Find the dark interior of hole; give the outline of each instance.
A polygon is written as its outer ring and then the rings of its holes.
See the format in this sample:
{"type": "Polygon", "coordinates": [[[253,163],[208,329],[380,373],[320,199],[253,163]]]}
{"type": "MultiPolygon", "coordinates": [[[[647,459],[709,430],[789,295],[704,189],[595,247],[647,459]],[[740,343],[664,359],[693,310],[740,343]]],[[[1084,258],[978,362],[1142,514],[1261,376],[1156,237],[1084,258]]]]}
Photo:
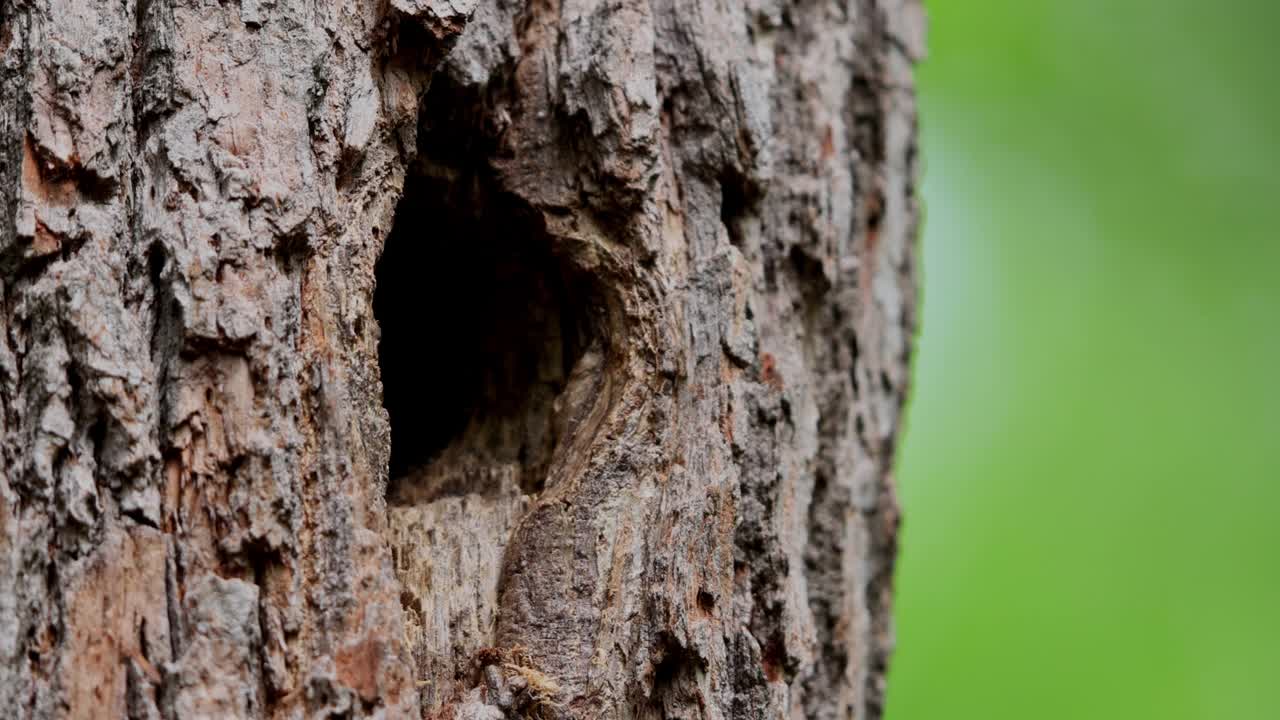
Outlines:
{"type": "Polygon", "coordinates": [[[410,176],[378,264],[374,311],[381,330],[379,353],[385,406],[390,416],[391,442],[389,497],[393,502],[410,494],[403,485],[414,482],[412,476],[433,462],[512,463],[519,465],[521,483],[529,491],[540,486],[555,443],[551,419],[553,403],[591,334],[585,319],[587,298],[554,257],[540,224],[517,204],[489,189],[481,177],[438,168],[410,176]]]}

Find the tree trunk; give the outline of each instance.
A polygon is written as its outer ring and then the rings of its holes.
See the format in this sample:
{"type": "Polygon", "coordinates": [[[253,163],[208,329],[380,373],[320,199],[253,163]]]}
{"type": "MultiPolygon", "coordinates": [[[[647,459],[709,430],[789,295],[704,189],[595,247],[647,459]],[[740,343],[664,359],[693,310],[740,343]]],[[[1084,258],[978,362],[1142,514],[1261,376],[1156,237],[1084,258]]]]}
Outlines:
{"type": "Polygon", "coordinates": [[[0,688],[0,706],[20,718],[426,717],[439,718],[873,718],[881,715],[897,516],[891,473],[915,320],[915,115],[910,63],[921,53],[922,16],[915,0],[821,0],[799,3],[710,0],[393,0],[389,2],[0,0],[0,688]]]}

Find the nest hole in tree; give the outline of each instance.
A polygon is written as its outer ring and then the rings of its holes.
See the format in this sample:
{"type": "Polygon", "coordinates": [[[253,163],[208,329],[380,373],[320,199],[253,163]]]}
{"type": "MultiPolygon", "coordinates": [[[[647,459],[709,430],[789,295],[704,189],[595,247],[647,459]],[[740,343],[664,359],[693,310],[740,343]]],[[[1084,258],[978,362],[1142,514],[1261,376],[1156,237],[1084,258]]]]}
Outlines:
{"type": "Polygon", "coordinates": [[[390,417],[389,501],[396,505],[424,502],[439,496],[488,491],[474,485],[491,481],[496,471],[513,472],[525,493],[540,490],[557,440],[551,414],[574,364],[592,339],[585,284],[556,257],[540,219],[522,204],[498,191],[487,175],[487,164],[467,156],[467,141],[452,134],[420,129],[420,159],[410,174],[377,266],[373,308],[380,330],[379,353],[384,405],[390,417]]]}

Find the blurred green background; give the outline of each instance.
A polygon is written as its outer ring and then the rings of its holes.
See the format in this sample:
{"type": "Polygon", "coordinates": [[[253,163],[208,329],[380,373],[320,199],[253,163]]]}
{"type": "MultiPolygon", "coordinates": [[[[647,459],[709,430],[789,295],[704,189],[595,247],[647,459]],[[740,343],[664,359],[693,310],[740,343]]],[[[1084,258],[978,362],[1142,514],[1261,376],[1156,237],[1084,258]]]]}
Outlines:
{"type": "Polygon", "coordinates": [[[896,599],[898,646],[890,674],[887,720],[1110,718],[1280,719],[1280,179],[1280,2],[1256,0],[928,0],[931,56],[919,69],[927,215],[923,241],[924,306],[914,390],[898,473],[905,515],[896,599]]]}

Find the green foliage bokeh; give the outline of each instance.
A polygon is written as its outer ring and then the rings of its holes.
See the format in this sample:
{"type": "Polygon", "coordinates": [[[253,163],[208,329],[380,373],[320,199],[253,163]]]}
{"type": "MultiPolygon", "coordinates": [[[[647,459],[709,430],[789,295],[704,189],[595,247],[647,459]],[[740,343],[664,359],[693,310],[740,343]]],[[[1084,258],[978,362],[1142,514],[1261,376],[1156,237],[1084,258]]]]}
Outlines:
{"type": "Polygon", "coordinates": [[[887,720],[1113,718],[1268,720],[1280,717],[1280,78],[1280,2],[1256,0],[931,0],[929,58],[919,69],[927,221],[922,242],[924,301],[914,387],[898,474],[905,514],[896,603],[898,646],[890,673],[887,720]]]}

